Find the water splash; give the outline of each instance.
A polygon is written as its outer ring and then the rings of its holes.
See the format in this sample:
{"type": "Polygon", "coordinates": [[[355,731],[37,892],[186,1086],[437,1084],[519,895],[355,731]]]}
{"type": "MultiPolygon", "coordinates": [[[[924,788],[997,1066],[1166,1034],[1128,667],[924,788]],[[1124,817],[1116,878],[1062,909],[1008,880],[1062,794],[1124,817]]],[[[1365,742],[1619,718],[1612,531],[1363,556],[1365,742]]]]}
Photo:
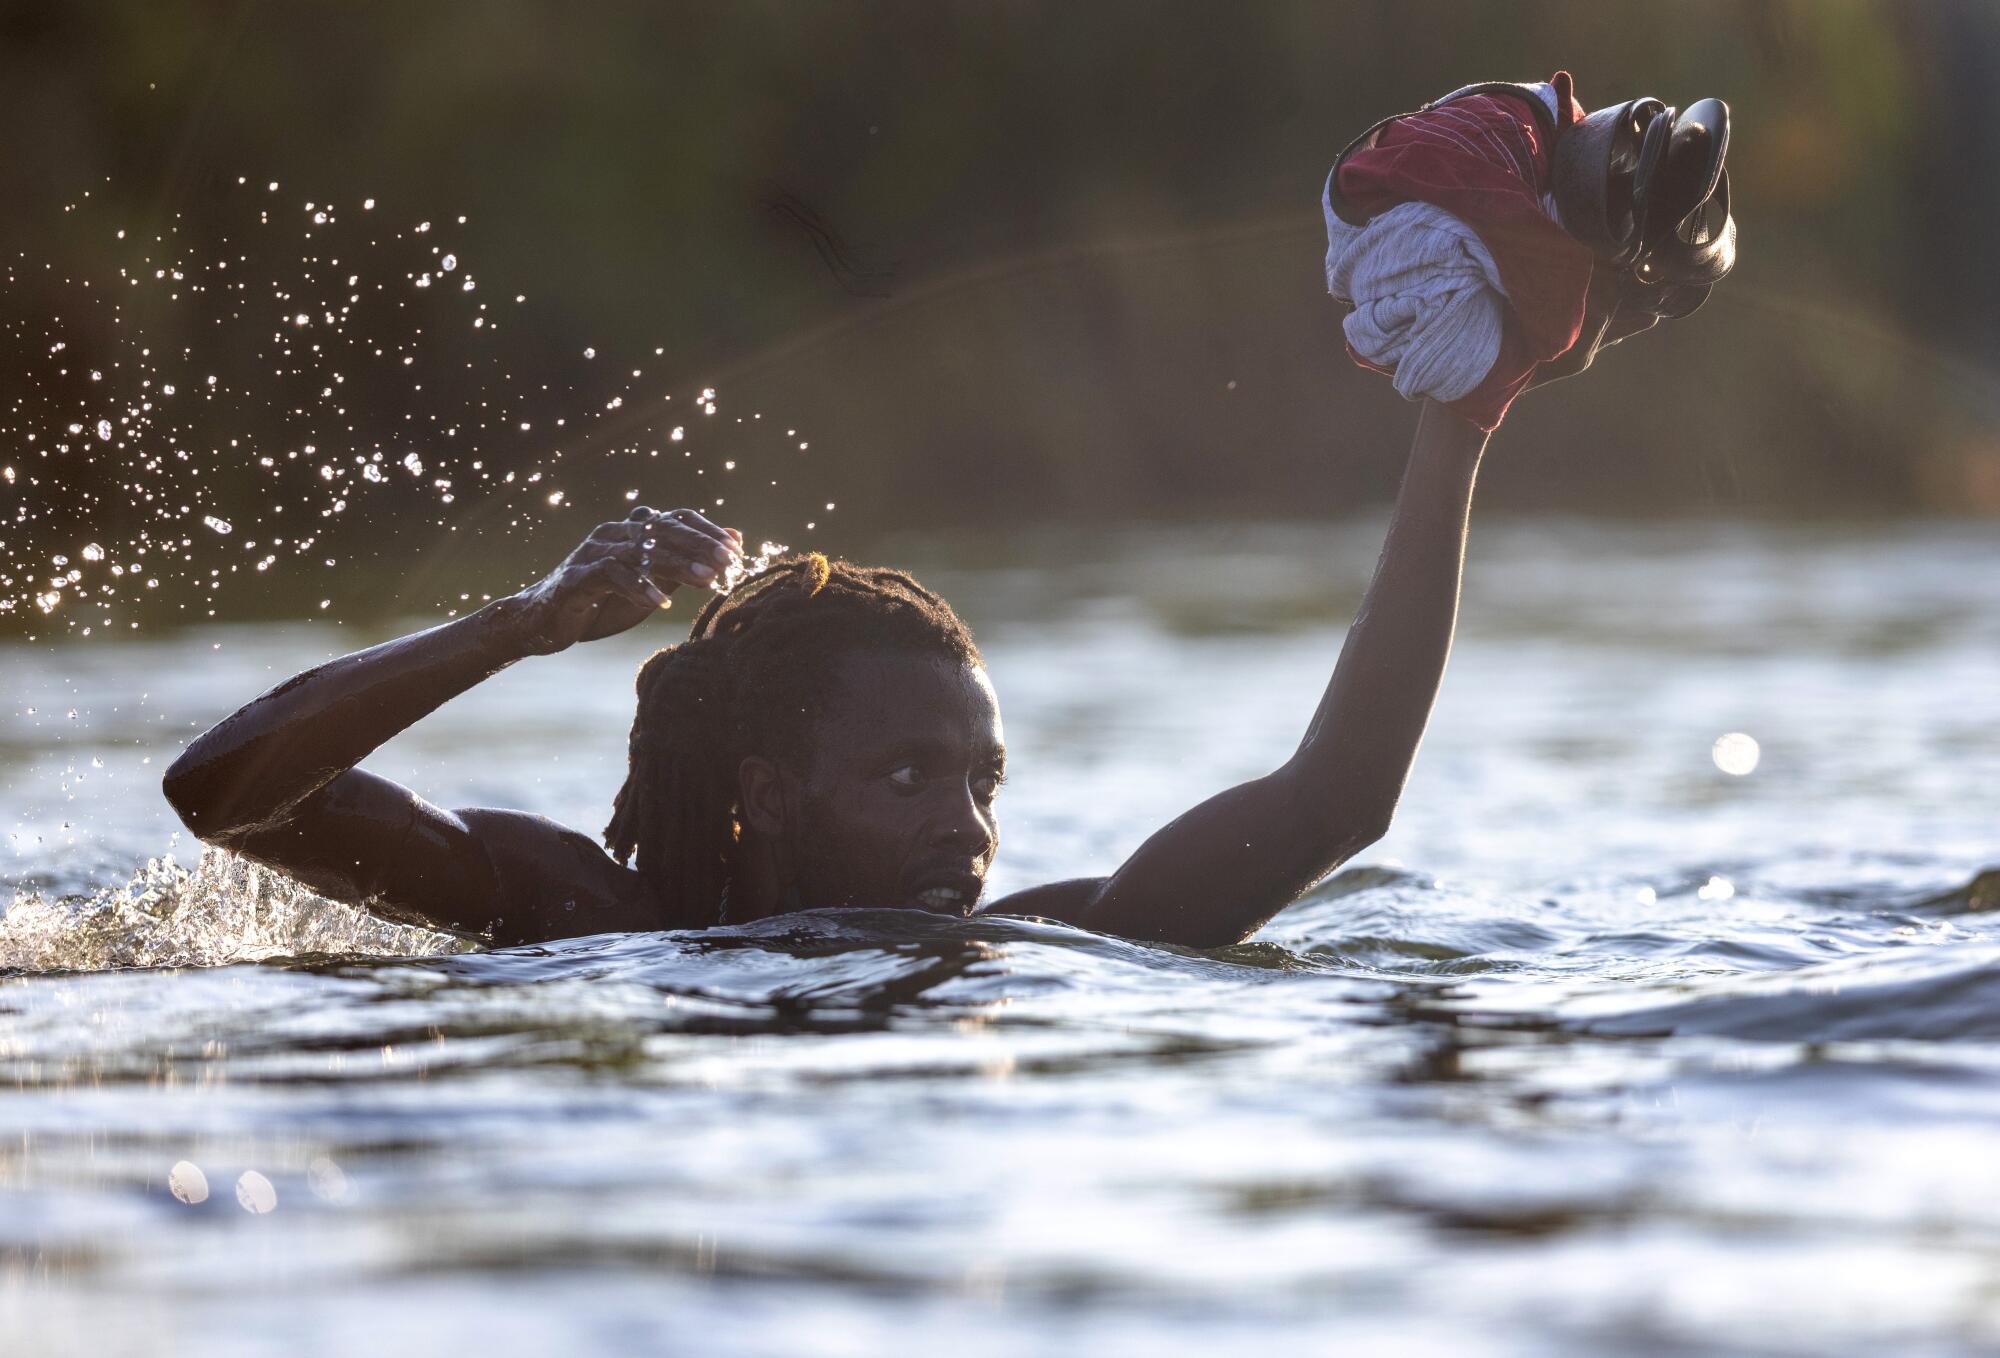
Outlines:
{"type": "MultiPolygon", "coordinates": [[[[723,418],[712,385],[680,388],[641,365],[563,360],[525,320],[526,293],[496,298],[477,290],[462,217],[400,224],[368,198],[352,216],[331,200],[286,204],[275,182],[253,186],[245,176],[193,222],[177,215],[157,231],[117,229],[117,276],[89,277],[21,256],[0,264],[0,346],[17,376],[17,397],[0,418],[12,454],[0,478],[0,618],[74,637],[226,616],[233,589],[292,589],[301,600],[334,593],[297,579],[379,553],[384,515],[463,540],[532,529],[608,499],[612,464],[645,474],[648,498],[742,516],[775,510],[770,492],[798,466],[806,444],[755,412],[723,418]],[[715,483],[755,464],[738,502],[715,483]],[[86,540],[99,550],[68,566],[86,540]],[[412,480],[385,474],[400,463],[412,480]]],[[[66,230],[95,230],[79,202],[66,230]]]]}
{"type": "Polygon", "coordinates": [[[209,848],[191,871],[168,857],[152,859],[125,885],[82,895],[48,898],[32,890],[17,894],[0,919],[0,973],[71,971],[165,967],[196,967],[309,954],[416,956],[465,951],[468,945],[446,935],[376,919],[360,909],[324,899],[286,877],[224,851],[209,848]]]}
{"type": "Polygon", "coordinates": [[[729,567],[712,585],[716,592],[727,593],[735,589],[740,583],[769,569],[772,564],[791,550],[787,545],[766,540],[755,554],[747,554],[729,567]]]}

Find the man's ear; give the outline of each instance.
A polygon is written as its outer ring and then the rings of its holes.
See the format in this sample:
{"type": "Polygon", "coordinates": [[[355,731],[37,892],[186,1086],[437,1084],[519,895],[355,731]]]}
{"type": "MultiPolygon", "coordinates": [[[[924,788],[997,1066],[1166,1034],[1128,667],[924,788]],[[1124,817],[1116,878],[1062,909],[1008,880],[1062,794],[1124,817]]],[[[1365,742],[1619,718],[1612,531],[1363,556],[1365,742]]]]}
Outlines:
{"type": "Polygon", "coordinates": [[[781,835],[787,827],[790,805],[786,776],[777,762],[761,756],[744,757],[739,766],[739,797],[745,826],[761,836],[774,837],[781,835]]]}

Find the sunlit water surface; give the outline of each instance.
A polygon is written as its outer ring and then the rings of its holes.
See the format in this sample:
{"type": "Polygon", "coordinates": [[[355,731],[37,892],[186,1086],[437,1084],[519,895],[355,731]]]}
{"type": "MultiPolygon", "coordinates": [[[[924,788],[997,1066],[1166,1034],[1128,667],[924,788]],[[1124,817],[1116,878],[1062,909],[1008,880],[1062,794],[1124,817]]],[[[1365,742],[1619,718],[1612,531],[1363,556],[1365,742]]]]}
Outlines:
{"type": "MultiPolygon", "coordinates": [[[[2000,1346],[2000,891],[2000,621],[1991,530],[1948,526],[1791,531],[1719,524],[1614,529],[1500,521],[1478,529],[1461,640],[1428,741],[1391,836],[1243,947],[1196,955],[1034,922],[819,912],[703,934],[610,936],[493,954],[437,955],[445,942],[319,903],[241,864],[191,864],[156,791],[160,767],[227,706],[307,663],[374,638],[353,628],[220,627],[110,645],[7,646],[0,727],[12,905],[0,929],[0,1305],[9,1353],[732,1353],[1345,1351],[1372,1354],[1946,1354],[2000,1346]]],[[[1315,702],[1379,539],[1379,523],[1033,544],[981,563],[913,553],[978,626],[1002,697],[1013,760],[997,889],[1108,869],[1164,818],[1288,754],[1315,702]]],[[[451,803],[526,805],[595,831],[620,774],[633,664],[664,631],[522,664],[385,748],[370,765],[451,803]]]]}

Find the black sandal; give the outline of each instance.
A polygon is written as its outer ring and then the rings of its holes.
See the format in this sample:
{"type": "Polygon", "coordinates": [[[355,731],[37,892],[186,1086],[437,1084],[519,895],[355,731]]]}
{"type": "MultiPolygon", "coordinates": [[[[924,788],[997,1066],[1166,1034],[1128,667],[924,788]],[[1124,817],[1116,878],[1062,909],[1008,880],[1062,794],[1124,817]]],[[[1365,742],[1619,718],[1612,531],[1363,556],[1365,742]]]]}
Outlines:
{"type": "Polygon", "coordinates": [[[1598,110],[1564,132],[1554,147],[1552,169],[1558,216],[1565,230],[1621,271],[1621,304],[1667,318],[1689,315],[1705,301],[1710,289],[1733,269],[1737,242],[1725,160],[1729,137],[1729,109],[1720,99],[1705,98],[1681,112],[1650,97],[1598,110]]]}

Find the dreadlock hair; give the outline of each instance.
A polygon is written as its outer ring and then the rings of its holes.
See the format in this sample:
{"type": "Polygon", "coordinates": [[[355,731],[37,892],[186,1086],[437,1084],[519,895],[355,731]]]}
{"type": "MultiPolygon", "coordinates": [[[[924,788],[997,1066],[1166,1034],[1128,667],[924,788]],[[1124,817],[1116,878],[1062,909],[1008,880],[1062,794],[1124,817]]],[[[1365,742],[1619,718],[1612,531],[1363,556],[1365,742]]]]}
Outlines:
{"type": "Polygon", "coordinates": [[[675,927],[703,927],[718,922],[724,889],[733,872],[740,835],[738,770],[743,758],[755,754],[787,759],[803,759],[834,667],[847,654],[889,650],[981,663],[972,635],[946,602],[900,570],[865,567],[814,553],[781,559],[728,594],[716,594],[696,615],[686,642],[654,652],[637,673],[637,709],[630,736],[628,773],[603,836],[612,855],[644,876],[675,927]]]}

